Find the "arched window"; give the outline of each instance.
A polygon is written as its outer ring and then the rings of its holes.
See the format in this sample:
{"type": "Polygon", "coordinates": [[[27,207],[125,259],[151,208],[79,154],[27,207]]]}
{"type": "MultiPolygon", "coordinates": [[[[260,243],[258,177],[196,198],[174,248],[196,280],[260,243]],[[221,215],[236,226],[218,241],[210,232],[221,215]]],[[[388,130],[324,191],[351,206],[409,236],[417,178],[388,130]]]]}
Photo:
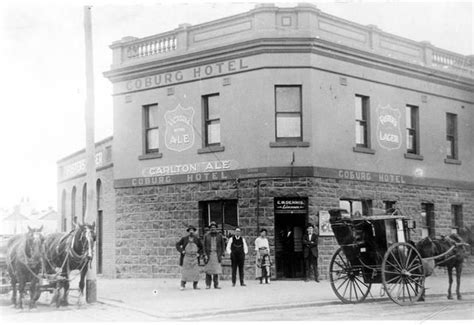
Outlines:
{"type": "Polygon", "coordinates": [[[86,221],[85,220],[85,216],[87,207],[87,183],[84,183],[82,191],[82,222],[86,221]]]}
{"type": "Polygon", "coordinates": [[[64,188],[61,195],[61,231],[65,232],[66,230],[67,225],[66,224],[67,220],[66,215],[66,191],[64,188]]]}
{"type": "Polygon", "coordinates": [[[74,226],[77,222],[76,209],[76,193],[77,191],[75,185],[72,189],[71,198],[71,228],[74,228],[74,226]]]}

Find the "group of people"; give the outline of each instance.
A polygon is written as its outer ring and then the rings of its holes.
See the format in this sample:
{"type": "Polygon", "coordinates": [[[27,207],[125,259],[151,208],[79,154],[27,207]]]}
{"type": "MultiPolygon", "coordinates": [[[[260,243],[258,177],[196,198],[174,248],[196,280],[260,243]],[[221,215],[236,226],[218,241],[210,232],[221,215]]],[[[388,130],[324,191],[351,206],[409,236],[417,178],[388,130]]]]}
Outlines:
{"type": "MultiPolygon", "coordinates": [[[[240,286],[246,286],[244,279],[244,269],[245,255],[248,254],[248,246],[244,237],[242,237],[240,228],[236,228],[233,236],[225,243],[224,237],[218,232],[216,222],[211,222],[209,226],[209,232],[205,234],[202,243],[196,233],[197,229],[191,225],[187,228],[188,234],[180,239],[176,244],[176,248],[180,253],[180,265],[182,268],[182,273],[180,289],[184,290],[187,282],[193,282],[193,289],[199,289],[198,284],[200,276],[199,271],[199,266],[202,260],[204,266],[206,289],[210,289],[212,284],[215,289],[222,289],[219,285],[219,275],[222,274],[222,259],[226,253],[230,255],[231,260],[232,278],[232,285],[235,286],[237,278],[237,268],[239,273],[240,286]]],[[[267,237],[267,230],[263,228],[260,231],[260,236],[255,240],[256,262],[255,274],[261,283],[269,284],[271,275],[270,245],[267,237]]],[[[314,232],[314,226],[308,225],[308,234],[304,236],[303,241],[305,263],[307,278],[311,269],[318,283],[318,276],[317,258],[318,256],[318,237],[314,232]]]]}

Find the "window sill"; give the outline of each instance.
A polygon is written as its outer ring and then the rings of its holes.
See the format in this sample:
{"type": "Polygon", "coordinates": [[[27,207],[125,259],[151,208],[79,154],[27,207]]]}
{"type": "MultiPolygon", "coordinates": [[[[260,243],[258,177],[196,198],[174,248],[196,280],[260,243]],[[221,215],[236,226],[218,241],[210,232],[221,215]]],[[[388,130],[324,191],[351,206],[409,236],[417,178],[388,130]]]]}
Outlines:
{"type": "Polygon", "coordinates": [[[223,146],[209,146],[204,148],[198,149],[197,153],[200,154],[210,153],[217,152],[221,152],[225,150],[225,147],[223,146]]]}
{"type": "Polygon", "coordinates": [[[375,150],[370,148],[362,147],[353,147],[353,151],[355,152],[362,153],[371,154],[375,154],[375,150]]]}
{"type": "Polygon", "coordinates": [[[282,141],[280,142],[270,142],[270,147],[273,148],[292,147],[309,147],[310,145],[310,143],[306,141],[282,141]]]}
{"type": "Polygon", "coordinates": [[[447,164],[461,165],[461,161],[456,159],[447,158],[443,160],[445,161],[444,162],[447,164]]]}
{"type": "Polygon", "coordinates": [[[405,153],[404,156],[407,159],[419,160],[423,160],[425,158],[421,155],[410,153],[405,153]]]}
{"type": "Polygon", "coordinates": [[[163,154],[158,152],[159,153],[151,153],[145,154],[138,156],[139,161],[140,160],[144,160],[153,159],[162,158],[163,154]]]}

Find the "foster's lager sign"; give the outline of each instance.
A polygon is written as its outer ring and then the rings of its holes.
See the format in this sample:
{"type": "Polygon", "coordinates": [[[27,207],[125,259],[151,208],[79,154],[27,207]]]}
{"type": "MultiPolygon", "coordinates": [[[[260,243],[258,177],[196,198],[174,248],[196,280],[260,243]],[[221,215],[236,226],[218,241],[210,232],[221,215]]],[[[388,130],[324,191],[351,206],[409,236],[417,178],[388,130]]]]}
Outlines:
{"type": "Polygon", "coordinates": [[[398,109],[393,109],[388,105],[384,107],[378,106],[377,109],[377,140],[380,146],[385,149],[389,150],[393,150],[401,148],[401,139],[400,118],[401,114],[398,109]]]}

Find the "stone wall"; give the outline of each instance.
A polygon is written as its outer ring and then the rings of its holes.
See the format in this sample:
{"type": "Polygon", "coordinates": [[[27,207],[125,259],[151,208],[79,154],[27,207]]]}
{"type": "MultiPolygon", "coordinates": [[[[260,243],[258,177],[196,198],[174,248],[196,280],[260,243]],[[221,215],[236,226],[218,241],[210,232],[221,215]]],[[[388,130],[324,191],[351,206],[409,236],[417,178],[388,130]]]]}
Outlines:
{"type": "MultiPolygon", "coordinates": [[[[178,264],[179,256],[174,245],[180,237],[186,234],[185,229],[188,224],[199,225],[199,202],[207,200],[238,199],[239,223],[249,245],[249,254],[246,261],[246,277],[250,279],[254,277],[255,253],[253,244],[257,235],[257,212],[259,226],[267,229],[273,257],[275,252],[274,213],[274,197],[308,197],[308,218],[311,223],[318,224],[317,211],[338,207],[340,198],[371,199],[374,207],[383,208],[384,200],[397,201],[397,207],[402,208],[404,213],[414,218],[418,226],[423,224],[420,214],[422,201],[434,203],[435,209],[437,234],[449,234],[451,230],[451,204],[463,204],[464,224],[472,226],[474,219],[474,192],[470,191],[453,189],[329,179],[313,177],[294,178],[250,179],[215,182],[183,184],[116,189],[116,266],[116,277],[179,277],[180,271],[178,264]],[[257,196],[259,196],[259,207],[257,211],[257,196]],[[257,182],[260,188],[257,194],[257,182]]],[[[327,276],[329,261],[338,246],[333,237],[321,237],[319,245],[320,257],[320,272],[323,278],[327,276]]],[[[230,274],[230,263],[228,257],[224,261],[224,279],[230,274]]],[[[411,236],[415,241],[421,238],[421,229],[417,228],[411,236]]]]}

